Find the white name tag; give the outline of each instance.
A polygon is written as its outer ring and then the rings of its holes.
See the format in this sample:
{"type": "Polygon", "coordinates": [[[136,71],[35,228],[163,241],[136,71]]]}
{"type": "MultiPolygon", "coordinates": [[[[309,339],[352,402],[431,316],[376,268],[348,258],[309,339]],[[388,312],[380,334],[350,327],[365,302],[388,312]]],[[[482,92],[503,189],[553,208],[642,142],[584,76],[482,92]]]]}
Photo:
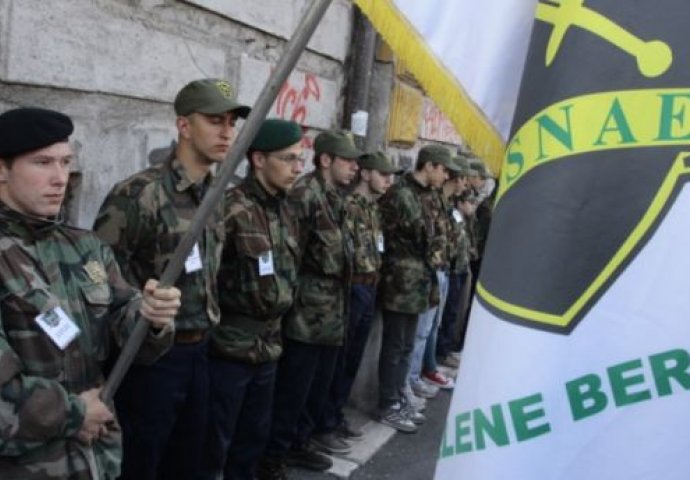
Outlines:
{"type": "Polygon", "coordinates": [[[70,342],[80,334],[80,329],[64,311],[60,306],[43,313],[34,318],[36,322],[55,344],[59,349],[64,350],[70,343],[70,342]]]}
{"type": "Polygon", "coordinates": [[[274,274],[274,268],[272,251],[270,250],[261,254],[258,259],[258,267],[260,276],[266,276],[274,274]]]}
{"type": "Polygon", "coordinates": [[[453,217],[456,222],[457,223],[461,223],[463,222],[463,218],[461,212],[457,209],[453,209],[452,214],[453,217]]]}
{"type": "Polygon", "coordinates": [[[185,262],[185,269],[186,273],[192,273],[202,269],[202,263],[198,243],[195,243],[190,253],[185,262]]]}
{"type": "Polygon", "coordinates": [[[377,237],[377,249],[379,253],[384,253],[385,249],[384,242],[384,237],[382,233],[379,233],[377,237]]]}

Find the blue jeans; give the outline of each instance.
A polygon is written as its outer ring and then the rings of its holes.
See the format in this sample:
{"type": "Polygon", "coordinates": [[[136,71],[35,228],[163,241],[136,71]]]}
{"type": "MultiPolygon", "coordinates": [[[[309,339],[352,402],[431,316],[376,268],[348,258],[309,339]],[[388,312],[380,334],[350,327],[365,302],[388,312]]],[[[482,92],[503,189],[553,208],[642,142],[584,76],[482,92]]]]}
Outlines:
{"type": "Polygon", "coordinates": [[[357,374],[375,315],[376,287],[372,285],[353,284],[350,293],[350,309],[345,344],[340,350],[330,393],[330,397],[324,409],[323,415],[316,429],[320,432],[329,432],[344,421],[343,409],[348,399],[357,374]]]}
{"type": "Polygon", "coordinates": [[[451,273],[449,280],[449,286],[447,298],[438,334],[436,350],[437,357],[443,358],[449,355],[454,345],[455,330],[459,319],[460,312],[459,312],[462,290],[467,278],[468,274],[466,271],[461,273],[451,273]]]}
{"type": "Polygon", "coordinates": [[[123,456],[121,480],[151,480],[195,478],[199,470],[208,417],[209,393],[207,342],[203,341],[195,344],[175,344],[164,356],[151,366],[132,365],[115,397],[115,403],[123,434],[123,456]]]}
{"type": "Polygon", "coordinates": [[[208,431],[202,464],[202,472],[197,478],[201,480],[214,480],[222,473],[223,480],[253,480],[255,467],[262,455],[270,433],[274,386],[277,367],[277,362],[271,362],[255,365],[227,359],[211,358],[209,362],[209,371],[211,387],[211,402],[208,431]]]}
{"type": "Polygon", "coordinates": [[[436,334],[445,303],[448,290],[448,273],[438,270],[436,273],[439,291],[439,304],[420,314],[410,365],[409,380],[411,384],[419,380],[423,368],[426,371],[432,371],[436,370],[435,350],[436,342],[436,334]],[[429,348],[430,342],[433,342],[429,348]]]}

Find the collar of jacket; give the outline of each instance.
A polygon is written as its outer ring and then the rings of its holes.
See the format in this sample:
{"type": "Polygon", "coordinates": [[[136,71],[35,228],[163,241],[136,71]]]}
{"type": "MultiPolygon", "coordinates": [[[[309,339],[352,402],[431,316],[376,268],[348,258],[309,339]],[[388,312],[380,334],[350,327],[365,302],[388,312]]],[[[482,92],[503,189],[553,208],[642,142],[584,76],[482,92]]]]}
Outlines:
{"type": "Polygon", "coordinates": [[[172,175],[174,184],[176,191],[181,192],[191,189],[196,190],[201,190],[202,195],[198,195],[201,198],[210,184],[214,176],[212,171],[196,182],[193,182],[188,176],[184,167],[178,158],[173,154],[168,161],[168,165],[172,175]]]}
{"type": "Polygon", "coordinates": [[[402,181],[404,181],[410,186],[420,192],[428,192],[434,189],[429,185],[425,186],[418,182],[418,180],[414,177],[413,172],[408,172],[402,177],[402,181]]]}
{"type": "Polygon", "coordinates": [[[376,204],[376,201],[367,197],[359,192],[353,191],[349,196],[355,204],[365,207],[368,207],[376,204]]]}
{"type": "Polygon", "coordinates": [[[278,192],[277,194],[273,195],[268,192],[253,174],[249,173],[242,183],[246,192],[256,199],[261,205],[268,207],[273,207],[277,208],[281,202],[285,199],[285,192],[278,192]]]}
{"type": "Polygon", "coordinates": [[[49,233],[64,224],[64,217],[61,211],[57,217],[51,218],[44,218],[27,215],[12,209],[0,200],[0,220],[7,225],[8,231],[19,236],[24,237],[39,238],[49,233]]]}

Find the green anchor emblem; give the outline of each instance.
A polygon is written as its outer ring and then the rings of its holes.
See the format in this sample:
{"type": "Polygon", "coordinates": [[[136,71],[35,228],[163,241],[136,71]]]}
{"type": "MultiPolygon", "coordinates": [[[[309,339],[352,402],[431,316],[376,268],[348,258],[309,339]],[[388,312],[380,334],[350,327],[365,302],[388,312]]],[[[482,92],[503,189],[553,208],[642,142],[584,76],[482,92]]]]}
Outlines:
{"type": "Polygon", "coordinates": [[[546,3],[538,3],[536,14],[537,19],[554,26],[548,43],[546,55],[546,65],[549,66],[553,61],[568,29],[574,25],[595,34],[636,58],[639,71],[646,77],[655,77],[664,73],[671,66],[673,59],[673,54],[671,49],[666,43],[659,40],[645,41],[637,37],[601,14],[583,5],[585,0],[553,0],[546,3]]]}

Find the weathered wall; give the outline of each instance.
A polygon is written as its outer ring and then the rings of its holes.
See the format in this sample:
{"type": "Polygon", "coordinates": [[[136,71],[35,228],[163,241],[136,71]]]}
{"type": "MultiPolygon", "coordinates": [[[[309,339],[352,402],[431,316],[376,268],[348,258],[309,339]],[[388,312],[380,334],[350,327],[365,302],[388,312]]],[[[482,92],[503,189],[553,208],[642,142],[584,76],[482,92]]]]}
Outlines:
{"type": "MultiPolygon", "coordinates": [[[[28,105],[58,109],[72,116],[76,125],[74,139],[79,152],[76,168],[82,177],[72,215],[79,225],[90,226],[102,199],[114,182],[146,166],[149,151],[169,145],[175,136],[174,117],[171,106],[175,94],[187,81],[203,77],[226,77],[238,90],[241,101],[254,102],[307,4],[308,0],[189,0],[62,0],[55,2],[40,0],[0,0],[0,109],[28,105]]],[[[347,0],[335,0],[271,113],[301,121],[313,130],[339,126],[345,70],[344,65],[350,43],[351,5],[347,0]]]]}

